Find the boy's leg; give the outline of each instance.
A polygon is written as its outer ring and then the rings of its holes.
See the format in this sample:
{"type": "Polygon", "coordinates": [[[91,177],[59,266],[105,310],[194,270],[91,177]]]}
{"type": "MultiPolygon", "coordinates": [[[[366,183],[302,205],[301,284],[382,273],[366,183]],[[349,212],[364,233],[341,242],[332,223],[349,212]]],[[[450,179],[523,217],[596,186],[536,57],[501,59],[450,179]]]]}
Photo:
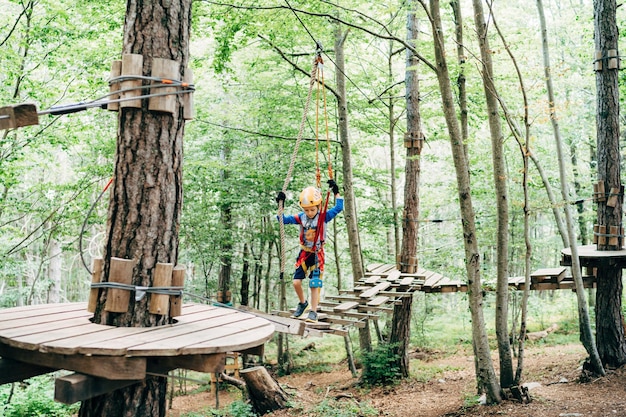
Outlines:
{"type": "Polygon", "coordinates": [[[317,309],[320,299],[321,288],[312,288],[310,289],[311,293],[311,308],[313,311],[317,311],[317,309]]]}
{"type": "Polygon", "coordinates": [[[304,291],[302,287],[302,281],[306,275],[305,269],[305,265],[299,265],[294,273],[293,282],[293,286],[299,301],[298,305],[296,307],[295,311],[292,315],[293,319],[302,316],[308,307],[309,305],[306,299],[304,291]]]}
{"type": "Polygon", "coordinates": [[[295,279],[294,277],[293,282],[293,286],[300,303],[305,303],[306,299],[303,288],[302,287],[302,279],[295,279]]]}

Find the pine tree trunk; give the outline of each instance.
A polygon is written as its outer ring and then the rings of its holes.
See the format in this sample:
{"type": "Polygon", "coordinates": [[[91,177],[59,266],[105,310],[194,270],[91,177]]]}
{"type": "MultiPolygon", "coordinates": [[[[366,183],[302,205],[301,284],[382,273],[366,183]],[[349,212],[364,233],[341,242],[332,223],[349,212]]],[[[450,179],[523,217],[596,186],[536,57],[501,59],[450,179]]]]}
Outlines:
{"type": "MultiPolygon", "coordinates": [[[[147,101],[142,101],[142,108],[121,108],[118,115],[119,120],[114,181],[110,196],[105,253],[104,279],[108,280],[111,256],[136,260],[131,284],[151,287],[153,271],[158,262],[176,264],[178,253],[178,238],[182,199],[182,157],[184,125],[182,114],[181,99],[177,97],[174,114],[149,111],[147,101]]],[[[180,65],[180,80],[184,74],[188,59],[191,0],[184,0],[168,3],[167,8],[156,2],[145,3],[129,0],[124,30],[123,54],[143,55],[143,76],[150,76],[154,57],[177,61],[180,65]]],[[[167,379],[162,377],[147,377],[143,382],[82,402],[79,417],[121,417],[131,415],[135,417],[164,417],[166,413],[167,379]]],[[[137,302],[131,297],[127,313],[107,313],[104,309],[107,291],[102,291],[94,317],[94,322],[122,327],[150,327],[170,323],[169,315],[153,315],[148,312],[149,295],[137,302]]]]}
{"type": "MultiPolygon", "coordinates": [[[[420,158],[423,139],[423,133],[421,129],[421,117],[419,107],[419,85],[417,68],[418,64],[418,58],[411,50],[407,50],[406,55],[405,86],[406,110],[407,118],[405,176],[404,201],[404,209],[402,225],[402,240],[400,256],[400,271],[405,272],[416,272],[417,248],[418,236],[419,202],[420,158]]],[[[394,311],[391,327],[390,343],[394,345],[394,352],[397,358],[397,366],[403,378],[409,376],[408,346],[410,338],[410,332],[412,297],[404,297],[400,305],[394,306],[394,311]]],[[[412,44],[416,43],[419,30],[413,7],[409,7],[407,18],[407,41],[412,44]]]]}
{"type": "MultiPolygon", "coordinates": [[[[598,180],[603,181],[607,192],[613,189],[621,190],[615,206],[608,206],[607,201],[599,202],[597,208],[597,225],[605,226],[608,234],[611,226],[622,227],[623,189],[621,183],[619,117],[619,103],[618,68],[611,69],[609,59],[602,59],[602,70],[596,71],[597,109],[596,113],[597,133],[597,154],[598,180]]],[[[622,271],[620,266],[606,264],[599,267],[597,271],[596,312],[596,336],[598,352],[603,365],[611,367],[618,367],[626,363],[626,341],[624,337],[621,296],[622,292],[622,271]]],[[[616,12],[617,6],[615,0],[594,0],[595,50],[602,53],[602,57],[607,57],[610,51],[619,51],[618,46],[619,31],[616,22],[616,12]]],[[[623,231],[618,233],[617,245],[610,245],[608,238],[603,244],[599,235],[597,250],[619,250],[623,246],[623,231]]]]}

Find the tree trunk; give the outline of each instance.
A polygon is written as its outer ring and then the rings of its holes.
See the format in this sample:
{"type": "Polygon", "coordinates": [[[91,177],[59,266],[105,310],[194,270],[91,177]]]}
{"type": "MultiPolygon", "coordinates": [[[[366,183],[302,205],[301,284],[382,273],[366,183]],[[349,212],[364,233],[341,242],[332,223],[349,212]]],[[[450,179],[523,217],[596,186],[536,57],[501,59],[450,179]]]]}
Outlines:
{"type": "MultiPolygon", "coordinates": [[[[597,133],[598,180],[604,182],[606,193],[614,189],[619,191],[619,197],[613,207],[607,205],[607,201],[598,201],[597,212],[597,224],[601,227],[606,225],[606,233],[613,234],[610,228],[615,227],[618,236],[615,245],[610,244],[611,239],[601,235],[598,236],[597,250],[620,250],[623,245],[622,215],[623,189],[621,183],[619,117],[619,106],[618,65],[612,68],[610,59],[602,59],[600,62],[602,66],[601,70],[596,71],[597,109],[596,115],[597,133]]],[[[622,271],[620,267],[612,264],[605,263],[597,270],[596,317],[597,346],[601,361],[605,366],[618,367],[626,363],[626,341],[624,337],[623,320],[621,311],[622,271]]],[[[612,50],[617,54],[619,33],[616,21],[616,0],[594,0],[595,49],[606,58],[612,50]]]]}
{"type": "MultiPolygon", "coordinates": [[[[404,202],[404,209],[402,225],[402,240],[399,265],[401,272],[413,273],[417,271],[417,254],[419,206],[420,155],[424,136],[421,127],[421,118],[419,106],[419,84],[417,68],[418,64],[418,58],[411,50],[407,49],[405,76],[405,91],[407,122],[407,129],[405,142],[406,147],[404,202]]],[[[403,297],[401,305],[394,306],[394,311],[391,327],[390,343],[394,346],[394,352],[397,358],[397,365],[402,377],[409,377],[409,367],[408,352],[410,336],[412,297],[403,297]]],[[[407,41],[412,44],[416,43],[419,31],[414,7],[410,1],[407,16],[407,41]]]]}
{"type": "Polygon", "coordinates": [[[472,336],[475,359],[477,384],[479,391],[487,393],[487,403],[496,403],[501,401],[500,390],[491,358],[485,323],[482,309],[483,301],[480,273],[480,255],[476,236],[475,215],[472,202],[469,173],[469,165],[466,155],[454,107],[454,101],[448,68],[444,52],[443,32],[441,22],[439,0],[430,0],[430,13],[432,20],[432,26],[438,81],[442,99],[442,107],[450,139],[457,180],[464,239],[466,269],[468,277],[468,293],[469,303],[472,320],[472,336]]]}
{"type": "Polygon", "coordinates": [[[250,254],[248,242],[244,243],[243,258],[242,272],[240,292],[240,298],[241,296],[240,304],[247,307],[249,300],[250,274],[249,275],[250,264],[249,260],[250,254]]]}
{"type": "Polygon", "coordinates": [[[48,248],[49,256],[48,276],[50,284],[48,300],[49,303],[57,303],[61,302],[61,287],[62,265],[62,254],[61,245],[59,241],[51,237],[48,248]]]}
{"type": "MultiPolygon", "coordinates": [[[[344,199],[344,217],[346,221],[353,277],[354,283],[365,276],[365,272],[361,249],[357,218],[356,203],[353,187],[351,150],[348,132],[348,119],[345,76],[345,61],[343,48],[346,34],[342,31],[341,24],[337,23],[335,27],[335,40],[334,49],[335,53],[337,102],[339,135],[341,144],[342,152],[343,191],[344,199]]],[[[359,329],[359,337],[361,349],[365,351],[371,351],[371,337],[368,323],[365,327],[359,329]]]]}
{"type": "MultiPolygon", "coordinates": [[[[131,284],[141,286],[152,286],[152,277],[157,262],[176,264],[178,253],[178,238],[182,201],[182,158],[184,123],[182,113],[181,98],[176,98],[174,114],[149,111],[147,101],[142,102],[142,108],[121,107],[118,115],[119,121],[114,182],[110,196],[105,253],[105,265],[103,277],[108,281],[111,256],[136,260],[131,284]]],[[[169,3],[165,8],[158,2],[145,3],[129,0],[124,30],[123,54],[138,54],[143,56],[143,76],[150,76],[154,57],[177,61],[180,65],[179,79],[183,78],[188,59],[191,0],[184,0],[169,3]]],[[[166,411],[167,378],[149,376],[143,382],[82,402],[79,417],[106,416],[165,417],[166,411]]],[[[149,295],[138,301],[131,299],[127,313],[108,313],[103,310],[107,292],[103,290],[93,319],[95,323],[127,327],[149,327],[170,323],[169,315],[151,315],[148,311],[149,295]]]]}
{"type": "MultiPolygon", "coordinates": [[[[231,281],[233,242],[233,233],[232,206],[230,196],[230,190],[223,189],[219,203],[220,211],[220,222],[222,229],[220,247],[220,268],[218,278],[218,287],[217,300],[219,303],[232,304],[231,281]]],[[[222,150],[222,163],[225,165],[221,172],[221,177],[222,181],[228,180],[229,176],[228,167],[230,163],[231,148],[229,143],[225,140],[222,150]]]]}
{"type": "Polygon", "coordinates": [[[489,118],[489,123],[492,146],[493,172],[496,195],[497,219],[497,235],[496,239],[497,251],[496,318],[496,332],[498,345],[500,365],[500,383],[503,388],[508,388],[514,384],[514,379],[511,350],[509,339],[508,324],[508,236],[509,232],[508,219],[507,173],[504,161],[503,142],[504,140],[501,127],[497,94],[493,80],[492,55],[487,34],[487,27],[481,0],[473,0],[474,17],[481,54],[483,84],[489,118]]]}
{"type": "Polygon", "coordinates": [[[289,399],[286,393],[274,379],[272,378],[267,369],[261,366],[249,368],[240,371],[240,375],[244,380],[246,384],[248,395],[255,412],[259,415],[263,415],[276,410],[287,408],[289,399]]]}

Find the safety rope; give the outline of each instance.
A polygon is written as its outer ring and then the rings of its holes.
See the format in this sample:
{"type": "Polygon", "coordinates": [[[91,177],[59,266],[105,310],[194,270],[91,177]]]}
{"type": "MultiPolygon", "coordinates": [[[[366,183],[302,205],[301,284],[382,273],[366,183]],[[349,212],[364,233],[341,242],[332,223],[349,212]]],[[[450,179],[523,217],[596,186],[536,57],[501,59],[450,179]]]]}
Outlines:
{"type": "MultiPolygon", "coordinates": [[[[316,55],[310,77],[309,88],[302,117],[296,142],[292,155],[286,177],[283,184],[282,191],[284,194],[291,180],[300,143],[302,139],[305,126],[313,88],[315,82],[317,71],[318,61],[316,55]]],[[[286,261],[284,221],[283,217],[284,213],[284,201],[280,199],[278,210],[280,237],[281,252],[280,273],[280,279],[282,280],[284,276],[285,266],[286,261]]]]}
{"type": "MultiPolygon", "coordinates": [[[[319,145],[320,103],[322,103],[322,109],[325,127],[325,134],[327,143],[328,155],[327,159],[329,179],[333,179],[333,172],[331,160],[331,153],[327,107],[326,92],[323,70],[324,65],[322,57],[322,51],[321,46],[318,42],[310,80],[309,89],[297,139],[282,190],[284,194],[291,179],[296,158],[310,104],[313,85],[317,79],[316,100],[315,143],[316,183],[317,188],[321,190],[321,174],[319,156],[319,145]]],[[[278,209],[281,251],[280,274],[280,280],[284,278],[285,265],[286,261],[285,247],[284,214],[284,201],[280,200],[278,209]]],[[[322,237],[321,232],[323,229],[330,191],[328,192],[325,201],[322,202],[322,209],[318,218],[318,224],[313,247],[317,263],[317,240],[322,237]]]]}

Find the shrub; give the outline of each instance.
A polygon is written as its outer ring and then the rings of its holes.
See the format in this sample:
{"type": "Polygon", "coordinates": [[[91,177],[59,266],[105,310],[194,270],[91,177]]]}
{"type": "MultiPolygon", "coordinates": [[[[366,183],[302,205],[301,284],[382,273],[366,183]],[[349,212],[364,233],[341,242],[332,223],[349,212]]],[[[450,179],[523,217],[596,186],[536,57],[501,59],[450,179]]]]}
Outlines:
{"type": "Polygon", "coordinates": [[[396,383],[401,376],[401,372],[398,363],[399,357],[396,352],[398,344],[380,343],[370,352],[364,352],[361,354],[362,358],[363,369],[361,377],[362,382],[367,385],[387,385],[396,383]]]}

